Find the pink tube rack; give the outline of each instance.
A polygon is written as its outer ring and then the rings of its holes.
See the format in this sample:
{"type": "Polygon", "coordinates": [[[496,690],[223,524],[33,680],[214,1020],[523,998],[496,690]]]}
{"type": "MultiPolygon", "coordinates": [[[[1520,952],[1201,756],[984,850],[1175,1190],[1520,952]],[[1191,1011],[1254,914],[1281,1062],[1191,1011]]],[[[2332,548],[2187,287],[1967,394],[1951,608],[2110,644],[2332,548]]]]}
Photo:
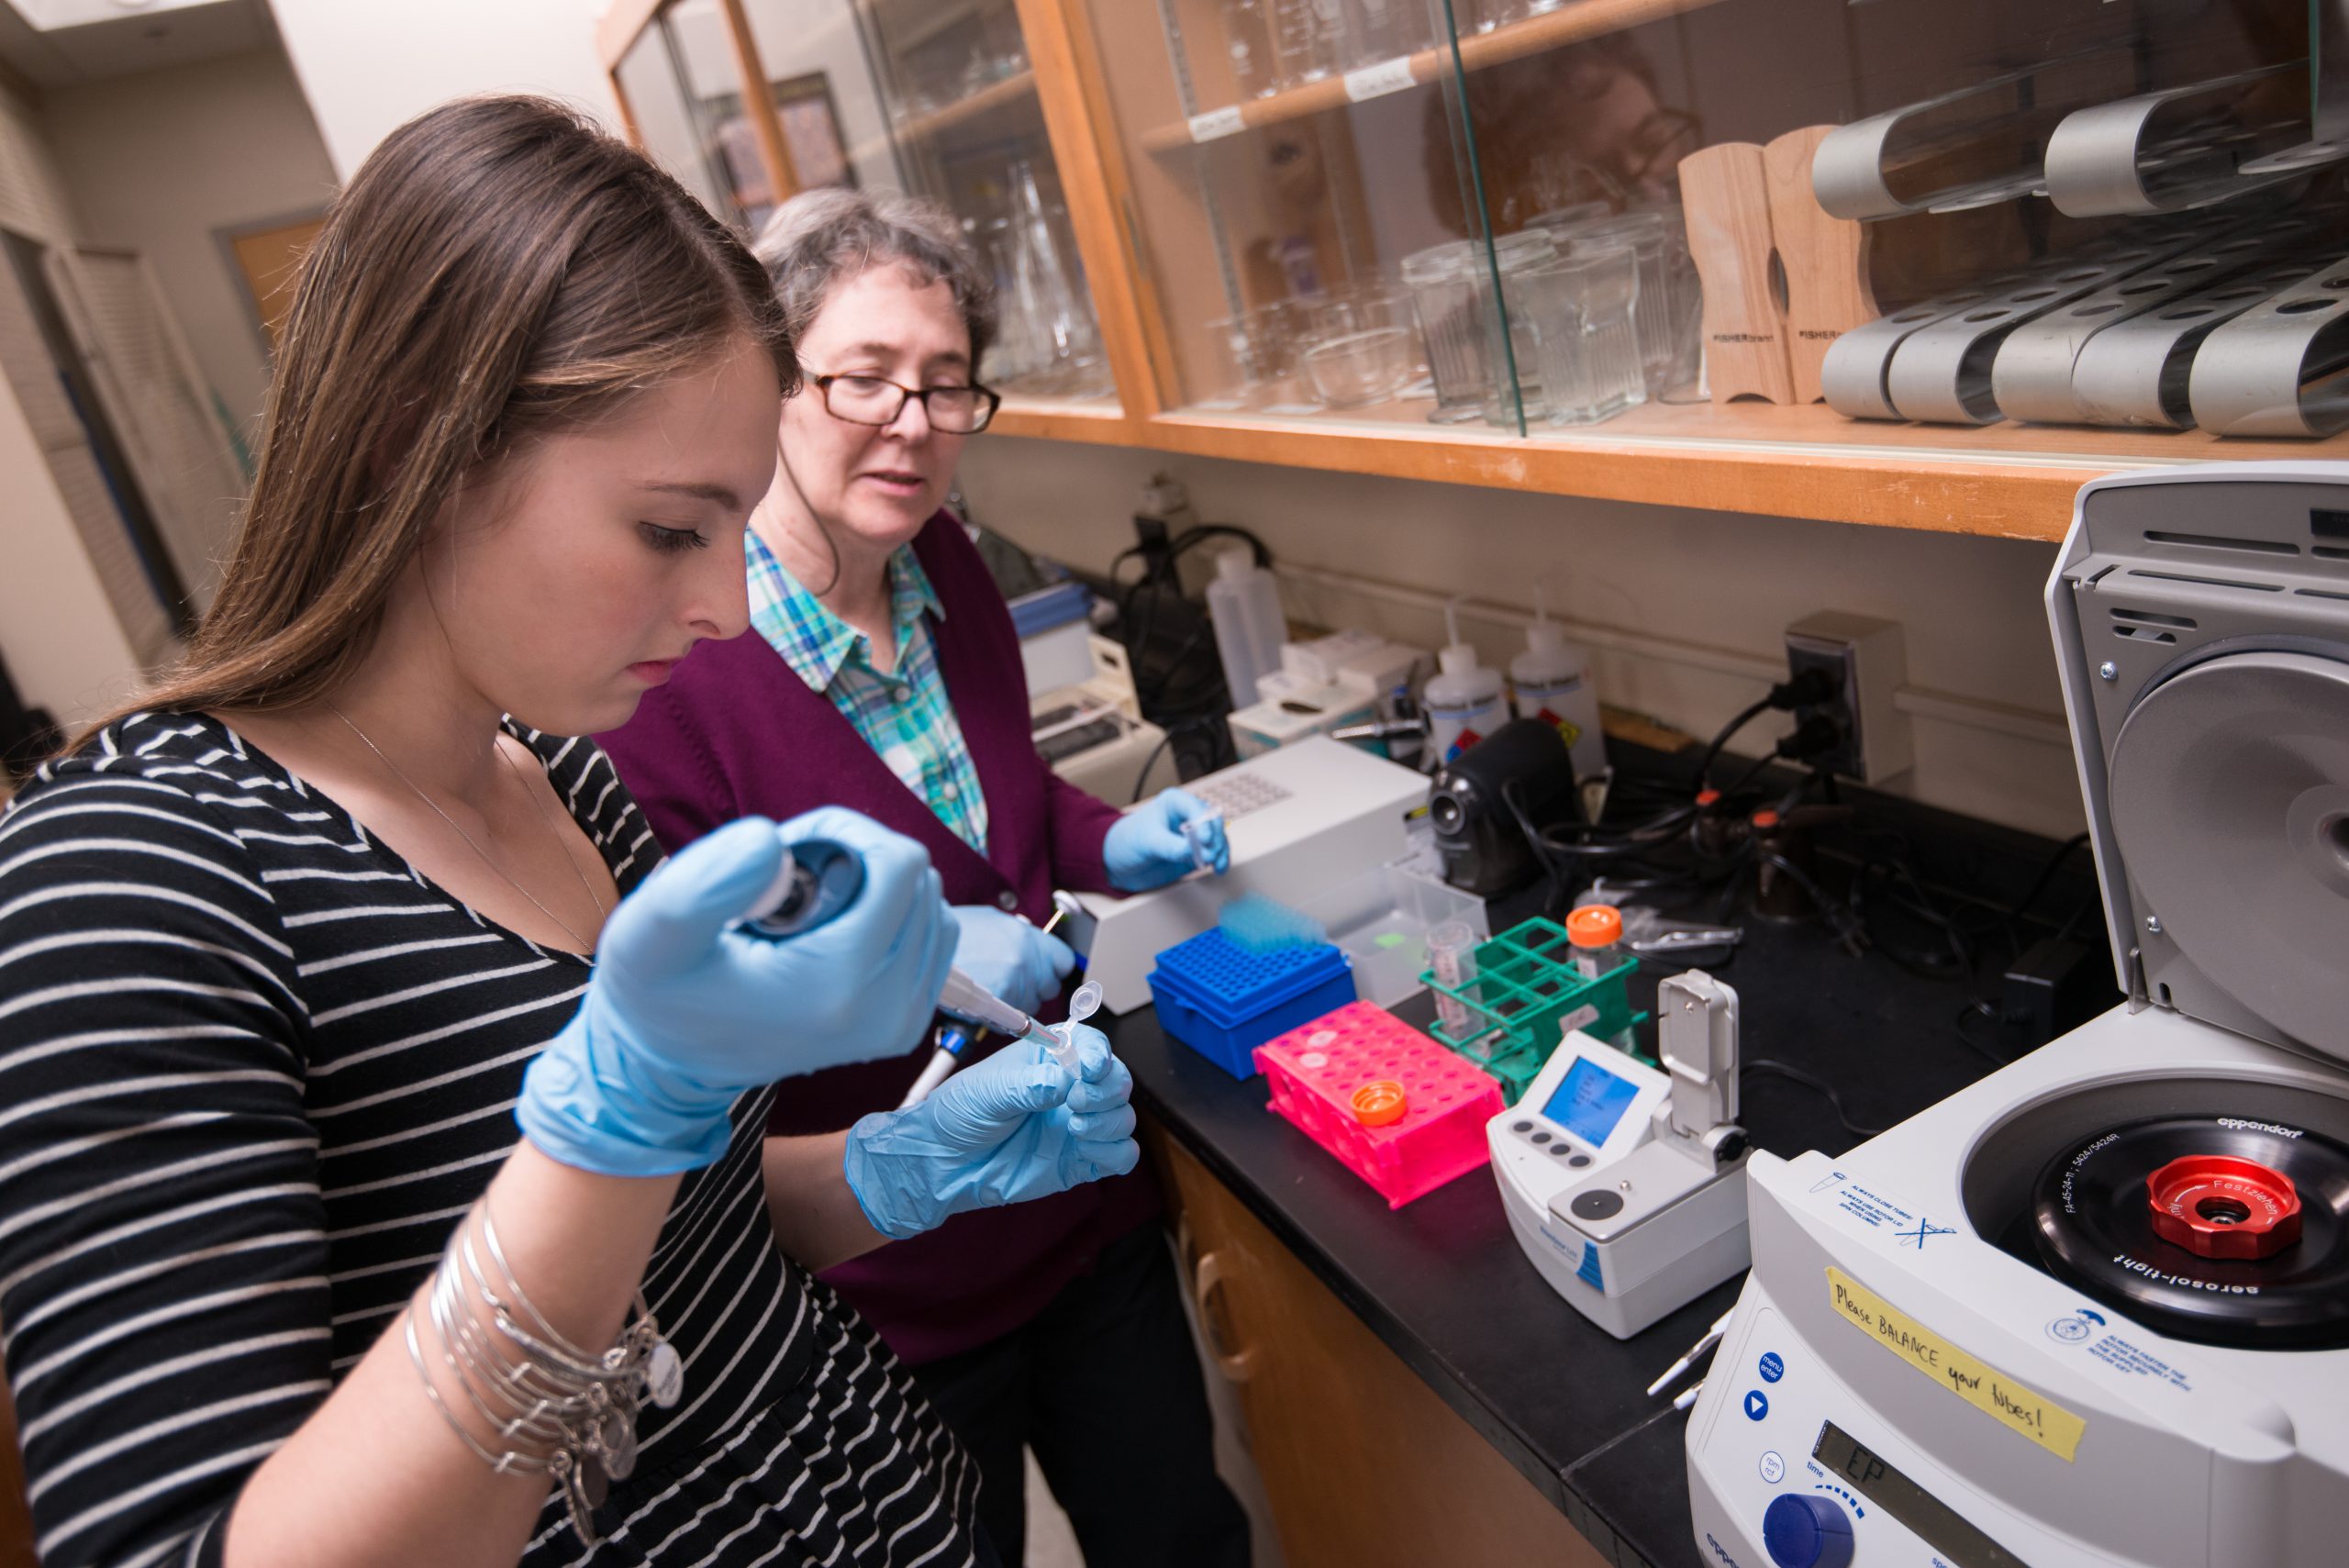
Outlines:
{"type": "Polygon", "coordinates": [[[1486,1122],[1505,1107],[1500,1087],[1491,1077],[1382,1008],[1357,1000],[1256,1047],[1253,1057],[1271,1086],[1271,1109],[1293,1124],[1376,1189],[1394,1209],[1487,1162],[1486,1122]],[[1384,1126],[1364,1126],[1353,1108],[1356,1091],[1384,1080],[1400,1084],[1407,1100],[1402,1116],[1384,1126]]]}

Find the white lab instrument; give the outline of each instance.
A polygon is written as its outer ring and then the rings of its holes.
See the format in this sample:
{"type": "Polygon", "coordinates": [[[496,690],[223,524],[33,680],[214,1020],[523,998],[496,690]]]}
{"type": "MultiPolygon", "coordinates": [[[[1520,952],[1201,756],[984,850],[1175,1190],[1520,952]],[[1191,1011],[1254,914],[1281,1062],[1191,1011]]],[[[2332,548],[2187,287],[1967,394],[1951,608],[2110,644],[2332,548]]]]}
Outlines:
{"type": "Polygon", "coordinates": [[[1754,1156],[1748,1168],[1754,1265],[1686,1432],[1697,1561],[1744,1568],[1939,1563],[1953,1568],[2204,1568],[2341,1562],[2349,1535],[2349,464],[2234,463],[2116,476],[2086,486],[2047,595],[2110,939],[2128,1002],[1842,1155],[1754,1156]]]}
{"type": "Polygon", "coordinates": [[[1737,1124],[1737,997],[1733,989],[1695,970],[1660,983],[1657,1006],[1662,1073],[1587,1035],[1571,1029],[1519,1102],[1486,1124],[1492,1166],[1512,1230],[1533,1264],[1568,1303],[1614,1337],[1626,1339],[1746,1267],[1748,1260],[1743,1162],[1748,1140],[1737,1124]]]}
{"type": "Polygon", "coordinates": [[[1106,1009],[1121,1015],[1151,1000],[1147,977],[1159,952],[1215,925],[1224,903],[1252,890],[1295,907],[1407,851],[1405,817],[1426,804],[1430,782],[1422,775],[1342,743],[1319,736],[1189,782],[1184,787],[1223,811],[1231,864],[1223,876],[1194,875],[1164,888],[1130,897],[1092,894],[1079,895],[1090,921],[1072,921],[1067,940],[1087,957],[1087,977],[1102,985],[1106,1009]]]}

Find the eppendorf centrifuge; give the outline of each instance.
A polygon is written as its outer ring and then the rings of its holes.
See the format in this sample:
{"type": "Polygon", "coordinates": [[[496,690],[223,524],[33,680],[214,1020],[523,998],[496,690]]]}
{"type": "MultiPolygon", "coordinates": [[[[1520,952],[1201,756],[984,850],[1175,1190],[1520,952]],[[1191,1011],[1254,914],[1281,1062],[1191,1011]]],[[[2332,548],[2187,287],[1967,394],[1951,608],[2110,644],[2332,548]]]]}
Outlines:
{"type": "Polygon", "coordinates": [[[2115,477],[2085,488],[2047,599],[2124,1005],[1841,1157],[1753,1155],[1748,1167],[1753,1266],[1686,1432],[1698,1560],[1740,1568],[2027,1568],[2313,1565],[2349,1562],[2349,463],[2224,464],[2115,477]]]}

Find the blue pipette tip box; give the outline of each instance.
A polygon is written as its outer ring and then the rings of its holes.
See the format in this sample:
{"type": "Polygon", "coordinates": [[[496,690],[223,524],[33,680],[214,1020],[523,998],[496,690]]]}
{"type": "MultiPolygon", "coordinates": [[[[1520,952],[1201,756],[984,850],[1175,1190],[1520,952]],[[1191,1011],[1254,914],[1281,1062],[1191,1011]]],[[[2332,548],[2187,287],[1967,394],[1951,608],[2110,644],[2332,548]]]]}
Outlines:
{"type": "Polygon", "coordinates": [[[1342,951],[1328,943],[1306,943],[1261,953],[1241,949],[1218,929],[1211,929],[1160,952],[1149,979],[1161,1029],[1240,1080],[1256,1075],[1253,1048],[1357,997],[1350,961],[1342,951]]]}

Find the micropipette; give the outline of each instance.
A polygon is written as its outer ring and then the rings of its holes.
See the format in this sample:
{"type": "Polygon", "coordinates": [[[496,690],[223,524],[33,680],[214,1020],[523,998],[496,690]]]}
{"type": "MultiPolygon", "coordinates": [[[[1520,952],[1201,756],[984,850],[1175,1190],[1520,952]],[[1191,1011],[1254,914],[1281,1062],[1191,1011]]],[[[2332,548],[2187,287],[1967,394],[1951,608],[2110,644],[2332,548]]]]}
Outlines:
{"type": "MultiPolygon", "coordinates": [[[[993,995],[958,971],[952,973],[940,1008],[980,1025],[975,1033],[950,1024],[937,1032],[933,1055],[899,1105],[901,1109],[921,1102],[956,1069],[963,1052],[992,1029],[999,1029],[1010,1038],[1021,1039],[1039,1029],[1032,1020],[993,995]],[[948,999],[959,995],[966,1005],[991,1006],[1019,1027],[1006,1028],[984,1012],[972,1012],[948,999]]],[[[1056,890],[1053,895],[1055,909],[1041,929],[1049,935],[1065,919],[1084,907],[1072,894],[1056,890]]],[[[1080,1021],[1097,1008],[1101,988],[1088,983],[1072,1000],[1070,1018],[1080,1021]],[[1090,990],[1091,999],[1081,1013],[1075,1009],[1090,990]]],[[[1076,1068],[1055,1052],[1055,1059],[1074,1073],[1076,1068]]]]}

